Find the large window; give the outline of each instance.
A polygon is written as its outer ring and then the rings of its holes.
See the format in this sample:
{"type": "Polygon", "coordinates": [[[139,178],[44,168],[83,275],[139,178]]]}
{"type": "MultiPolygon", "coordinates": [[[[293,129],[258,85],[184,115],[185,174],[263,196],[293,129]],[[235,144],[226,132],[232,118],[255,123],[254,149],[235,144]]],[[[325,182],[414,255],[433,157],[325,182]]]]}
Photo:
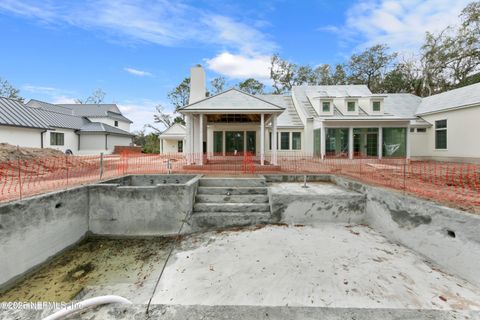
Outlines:
{"type": "Polygon", "coordinates": [[[223,153],[223,132],[221,131],[214,131],[213,134],[213,149],[214,153],[223,153]]]}
{"type": "Polygon", "coordinates": [[[435,149],[447,149],[447,120],[437,120],[439,121],[435,121],[435,149]]]}
{"type": "Polygon", "coordinates": [[[326,101],[322,102],[322,112],[330,112],[330,103],[331,102],[326,101]]]}
{"type": "Polygon", "coordinates": [[[326,128],[326,154],[331,156],[342,157],[348,157],[348,138],[349,128],[326,128]]]}
{"type": "Polygon", "coordinates": [[[289,150],[290,148],[290,133],[288,132],[281,132],[281,150],[289,150]]]}
{"type": "Polygon", "coordinates": [[[386,157],[406,157],[406,138],[407,128],[383,128],[383,155],[386,157]]]}
{"type": "Polygon", "coordinates": [[[301,150],[301,133],[299,132],[292,132],[292,150],[301,150]]]}
{"type": "Polygon", "coordinates": [[[63,146],[64,144],[64,133],[59,133],[51,132],[50,135],[50,145],[55,146],[63,146]]]}

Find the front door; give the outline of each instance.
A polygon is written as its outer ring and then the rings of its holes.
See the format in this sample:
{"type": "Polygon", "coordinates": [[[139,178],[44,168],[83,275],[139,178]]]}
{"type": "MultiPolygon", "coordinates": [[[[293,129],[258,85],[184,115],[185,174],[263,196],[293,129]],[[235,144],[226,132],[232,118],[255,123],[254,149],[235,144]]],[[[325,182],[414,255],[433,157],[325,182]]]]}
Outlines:
{"type": "Polygon", "coordinates": [[[226,131],[225,134],[225,149],[227,155],[238,154],[243,154],[245,141],[244,140],[244,132],[242,131],[226,131]]]}

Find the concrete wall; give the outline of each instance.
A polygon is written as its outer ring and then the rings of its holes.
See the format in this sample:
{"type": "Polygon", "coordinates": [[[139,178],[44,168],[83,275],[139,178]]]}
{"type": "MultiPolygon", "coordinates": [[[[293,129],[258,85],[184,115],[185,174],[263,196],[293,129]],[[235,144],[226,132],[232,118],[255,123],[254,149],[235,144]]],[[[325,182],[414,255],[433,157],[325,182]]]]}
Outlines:
{"type": "MultiPolygon", "coordinates": [[[[136,181],[137,186],[129,186],[118,184],[99,184],[90,187],[90,208],[90,231],[95,234],[102,235],[142,236],[151,235],[172,235],[178,232],[187,214],[191,212],[198,182],[198,178],[192,178],[185,184],[168,183],[149,186],[138,186],[143,182],[136,181]]],[[[184,179],[180,175],[178,179],[184,179]]],[[[145,185],[150,181],[145,181],[145,185]]],[[[185,232],[189,229],[185,228],[185,232]]]]}
{"type": "Polygon", "coordinates": [[[80,240],[88,230],[88,188],[81,187],[65,191],[57,192],[0,205],[0,250],[1,254],[0,263],[0,286],[7,285],[17,277],[50,258],[64,249],[80,240]]]}
{"type": "Polygon", "coordinates": [[[16,146],[17,145],[23,147],[32,147],[41,148],[41,135],[42,129],[38,129],[24,128],[9,126],[0,126],[0,142],[8,143],[16,146]]]}
{"type": "Polygon", "coordinates": [[[336,176],[332,176],[332,180],[338,184],[347,188],[364,193],[367,197],[366,212],[366,222],[376,230],[391,240],[399,243],[423,255],[447,271],[457,275],[475,284],[480,285],[479,269],[480,259],[480,216],[466,213],[462,211],[438,205],[432,202],[405,195],[399,192],[364,185],[354,181],[336,176]]]}
{"type": "Polygon", "coordinates": [[[480,127],[477,120],[480,119],[480,106],[467,108],[421,116],[423,119],[432,124],[432,127],[428,128],[426,133],[427,137],[427,145],[421,153],[415,155],[421,157],[432,158],[440,160],[460,160],[462,159],[480,162],[480,145],[478,138],[480,135],[480,127]],[[447,119],[447,150],[435,150],[435,121],[447,119]]]}

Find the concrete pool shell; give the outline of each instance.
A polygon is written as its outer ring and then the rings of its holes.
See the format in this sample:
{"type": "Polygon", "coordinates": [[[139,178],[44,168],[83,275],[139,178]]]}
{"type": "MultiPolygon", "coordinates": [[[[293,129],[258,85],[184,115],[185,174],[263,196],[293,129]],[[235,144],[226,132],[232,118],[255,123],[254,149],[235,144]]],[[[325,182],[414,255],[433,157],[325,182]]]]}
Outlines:
{"type": "MultiPolygon", "coordinates": [[[[147,176],[127,177],[75,190],[66,191],[49,200],[48,195],[34,198],[53,209],[61,198],[63,209],[80,193],[86,193],[84,200],[89,203],[86,215],[86,234],[101,238],[89,237],[86,241],[144,241],[143,252],[149,259],[142,274],[138,265],[125,272],[130,278],[93,279],[83,286],[77,299],[107,294],[119,294],[135,303],[131,306],[110,305],[87,311],[81,316],[90,319],[130,318],[145,319],[148,302],[150,316],[160,315],[166,319],[182,319],[201,314],[207,319],[224,318],[242,313],[247,318],[285,319],[298,318],[344,318],[367,319],[376,318],[395,319],[399,317],[422,319],[478,318],[480,307],[480,243],[478,233],[480,222],[478,217],[394,192],[367,186],[335,176],[308,176],[308,188],[302,188],[303,176],[262,176],[268,191],[271,220],[249,226],[224,225],[225,219],[216,217],[217,227],[193,222],[196,195],[203,186],[212,184],[196,176],[147,176]],[[145,244],[155,244],[158,239],[167,239],[158,246],[145,244]],[[130,209],[130,217],[121,211],[130,209]],[[100,203],[102,196],[106,196],[106,203],[100,203]],[[174,241],[181,227],[181,237],[174,241]],[[127,204],[121,201],[128,193],[127,204]],[[173,251],[169,258],[167,253],[172,247],[173,251]],[[178,198],[187,203],[183,207],[178,198]]],[[[51,314],[53,310],[1,310],[2,318],[39,318],[51,314]]],[[[2,283],[12,291],[22,276],[27,287],[29,278],[41,274],[42,269],[33,266],[2,283]]],[[[5,218],[8,213],[32,207],[27,201],[0,208],[2,226],[15,225],[14,221],[5,218]]],[[[75,254],[85,243],[74,245],[82,236],[63,246],[75,245],[49,261],[75,254]]],[[[8,254],[13,242],[22,243],[12,234],[3,234],[0,243],[8,254]]],[[[23,230],[24,246],[35,227],[22,225],[18,230],[23,230]]],[[[52,221],[51,217],[36,225],[44,230],[52,221]]],[[[8,262],[2,261],[1,270],[8,270],[8,262]]],[[[246,224],[243,220],[234,220],[238,224],[246,224]]],[[[103,250],[92,250],[101,256],[103,250]]]]}

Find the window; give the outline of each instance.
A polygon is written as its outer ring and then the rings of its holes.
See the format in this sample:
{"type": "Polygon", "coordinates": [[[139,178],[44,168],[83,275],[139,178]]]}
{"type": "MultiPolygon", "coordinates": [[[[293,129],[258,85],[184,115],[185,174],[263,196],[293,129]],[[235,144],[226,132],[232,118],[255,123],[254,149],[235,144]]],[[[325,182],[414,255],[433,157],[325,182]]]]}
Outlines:
{"type": "Polygon", "coordinates": [[[426,128],[417,128],[417,133],[425,133],[426,132],[426,128]]]}
{"type": "Polygon", "coordinates": [[[213,135],[213,148],[214,146],[213,152],[216,153],[223,153],[223,131],[214,131],[213,135]]]}
{"type": "Polygon", "coordinates": [[[114,126],[117,127],[118,127],[118,121],[114,121],[114,126]]]}
{"type": "Polygon", "coordinates": [[[406,142],[407,132],[406,128],[383,128],[382,133],[383,131],[383,153],[384,157],[406,157],[406,142]]]}
{"type": "Polygon", "coordinates": [[[435,149],[447,149],[447,120],[437,120],[439,121],[435,121],[435,149]]]}
{"type": "Polygon", "coordinates": [[[381,106],[380,101],[373,101],[372,108],[373,106],[373,111],[375,112],[379,112],[381,110],[381,106]]]}
{"type": "Polygon", "coordinates": [[[355,110],[355,102],[353,101],[348,101],[347,104],[347,111],[350,112],[354,112],[355,110]]]}
{"type": "Polygon", "coordinates": [[[64,144],[64,133],[59,133],[51,132],[50,135],[50,145],[57,146],[63,146],[64,144]]]}
{"type": "Polygon", "coordinates": [[[177,146],[177,151],[180,153],[184,152],[183,151],[183,141],[181,140],[179,140],[177,146]]]}
{"type": "Polygon", "coordinates": [[[415,132],[415,128],[410,128],[410,132],[413,133],[415,132]]]}
{"type": "Polygon", "coordinates": [[[301,133],[299,132],[292,132],[292,150],[301,150],[301,133]]]}
{"type": "Polygon", "coordinates": [[[324,102],[322,102],[322,112],[330,112],[330,102],[326,101],[324,102]]]}
{"type": "Polygon", "coordinates": [[[288,132],[281,132],[280,138],[281,140],[280,146],[281,144],[281,150],[289,150],[290,148],[290,133],[288,132]]]}

